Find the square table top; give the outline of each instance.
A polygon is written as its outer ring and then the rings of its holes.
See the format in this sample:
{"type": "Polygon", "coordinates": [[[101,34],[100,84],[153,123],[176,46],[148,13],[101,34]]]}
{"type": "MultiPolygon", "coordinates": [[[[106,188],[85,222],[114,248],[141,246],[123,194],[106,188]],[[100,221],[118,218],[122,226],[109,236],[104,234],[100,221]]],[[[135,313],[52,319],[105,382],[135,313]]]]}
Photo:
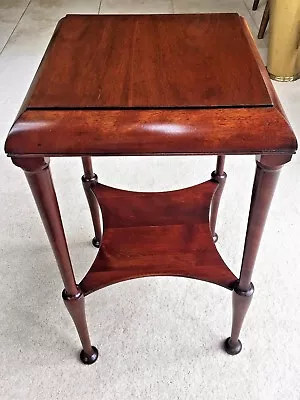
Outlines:
{"type": "Polygon", "coordinates": [[[223,107],[272,105],[271,100],[247,41],[240,18],[237,14],[193,14],[189,15],[149,15],[85,16],[77,15],[67,16],[61,23],[48,49],[28,105],[29,108],[120,108],[223,107]]]}
{"type": "Polygon", "coordinates": [[[6,153],[19,155],[146,154],[174,153],[179,154],[253,154],[276,151],[293,153],[296,148],[296,141],[279,103],[245,22],[238,14],[186,14],[182,15],[68,15],[59,22],[6,144],[6,153]]]}

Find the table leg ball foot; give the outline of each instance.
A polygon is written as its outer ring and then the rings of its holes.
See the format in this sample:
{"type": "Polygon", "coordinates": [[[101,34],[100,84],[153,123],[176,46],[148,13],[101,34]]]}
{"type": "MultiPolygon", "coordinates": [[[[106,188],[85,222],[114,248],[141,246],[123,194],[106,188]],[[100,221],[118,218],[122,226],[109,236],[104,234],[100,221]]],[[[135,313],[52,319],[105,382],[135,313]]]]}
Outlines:
{"type": "Polygon", "coordinates": [[[230,337],[226,339],[224,343],[224,348],[227,353],[231,355],[235,355],[240,353],[242,349],[242,344],[240,340],[239,339],[236,343],[232,343],[231,339],[230,337]]]}
{"type": "Polygon", "coordinates": [[[92,346],[93,351],[94,352],[90,355],[84,352],[84,350],[81,351],[80,355],[80,359],[82,362],[83,363],[88,365],[92,364],[97,360],[98,356],[98,351],[96,347],[92,346]]]}
{"type": "Polygon", "coordinates": [[[213,236],[213,240],[215,244],[218,240],[218,237],[217,233],[214,233],[213,236]]]}
{"type": "Polygon", "coordinates": [[[92,243],[94,247],[99,248],[100,248],[100,242],[95,236],[92,240],[92,243]]]}

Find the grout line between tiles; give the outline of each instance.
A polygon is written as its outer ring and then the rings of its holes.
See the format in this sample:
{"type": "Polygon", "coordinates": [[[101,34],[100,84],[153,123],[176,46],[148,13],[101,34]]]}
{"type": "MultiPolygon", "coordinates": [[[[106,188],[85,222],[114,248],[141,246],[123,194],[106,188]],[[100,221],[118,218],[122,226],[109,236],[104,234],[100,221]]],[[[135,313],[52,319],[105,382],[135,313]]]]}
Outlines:
{"type": "Polygon", "coordinates": [[[98,10],[98,14],[100,14],[100,11],[102,3],[103,0],[100,0],[100,2],[98,10]]]}
{"type": "MultiPolygon", "coordinates": [[[[249,9],[245,1],[246,0],[243,0],[243,2],[251,19],[254,24],[254,25],[257,29],[257,33],[258,33],[259,28],[259,24],[258,26],[252,12],[250,11],[253,11],[249,9]]],[[[265,38],[265,37],[262,39],[260,39],[268,49],[268,43],[265,38]]],[[[253,35],[254,40],[257,40],[257,36],[256,36],[257,34],[255,36],[253,35]]]]}
{"type": "Polygon", "coordinates": [[[248,8],[248,6],[245,1],[246,0],[243,0],[243,2],[246,8],[249,15],[250,15],[251,19],[258,30],[259,28],[259,26],[257,26],[254,16],[252,14],[252,10],[248,8]]]}
{"type": "Polygon", "coordinates": [[[23,12],[20,17],[11,33],[8,38],[0,52],[0,56],[1,55],[15,31],[18,25],[23,17],[29,6],[31,2],[31,0],[29,0],[29,1],[23,12]]]}

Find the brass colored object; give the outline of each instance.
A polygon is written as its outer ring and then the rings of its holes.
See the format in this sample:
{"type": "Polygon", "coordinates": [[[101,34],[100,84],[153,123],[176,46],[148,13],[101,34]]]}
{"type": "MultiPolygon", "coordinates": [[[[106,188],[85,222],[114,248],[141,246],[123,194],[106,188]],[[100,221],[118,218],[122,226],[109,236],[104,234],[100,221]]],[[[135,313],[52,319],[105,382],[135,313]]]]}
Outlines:
{"type": "Polygon", "coordinates": [[[271,79],[279,82],[291,82],[296,80],[300,78],[300,73],[297,74],[293,76],[279,76],[273,75],[273,74],[269,72],[269,75],[271,79]]]}
{"type": "Polygon", "coordinates": [[[270,32],[269,47],[267,67],[271,79],[282,82],[293,81],[300,78],[300,4],[299,0],[271,0],[270,19],[270,32]]]}

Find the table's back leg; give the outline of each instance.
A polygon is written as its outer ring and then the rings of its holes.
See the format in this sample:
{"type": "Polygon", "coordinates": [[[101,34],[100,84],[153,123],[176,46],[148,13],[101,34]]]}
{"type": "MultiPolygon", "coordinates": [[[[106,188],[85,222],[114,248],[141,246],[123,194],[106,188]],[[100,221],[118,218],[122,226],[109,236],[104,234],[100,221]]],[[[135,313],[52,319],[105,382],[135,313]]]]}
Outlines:
{"type": "Polygon", "coordinates": [[[252,8],[252,10],[255,10],[253,11],[257,10],[259,4],[259,0],[254,0],[252,8]]]}
{"type": "Polygon", "coordinates": [[[101,228],[100,219],[99,206],[97,201],[91,189],[91,185],[92,185],[98,182],[97,175],[93,171],[91,157],[87,156],[82,157],[83,168],[84,170],[84,174],[82,177],[82,181],[86,196],[88,201],[93,223],[95,234],[95,236],[92,241],[93,245],[98,248],[100,247],[102,235],[101,228]]]}
{"type": "Polygon", "coordinates": [[[218,236],[216,232],[215,231],[216,223],[218,212],[220,201],[226,180],[227,175],[224,171],[225,156],[218,156],[216,170],[212,172],[211,176],[213,180],[218,182],[220,184],[219,185],[214,195],[211,206],[210,221],[210,227],[212,235],[214,242],[217,242],[218,238],[218,236]]]}
{"type": "Polygon", "coordinates": [[[11,159],[15,164],[23,169],[29,184],[40,214],[51,245],[60,271],[65,288],[63,292],[63,298],[69,312],[75,324],[81,340],[83,348],[80,356],[82,361],[89,364],[96,361],[98,353],[96,348],[92,347],[90,342],[85,314],[84,303],[84,297],[76,284],[67,245],[52,179],[49,167],[49,160],[42,157],[30,158],[16,158],[11,159]]]}
{"type": "Polygon", "coordinates": [[[257,161],[256,173],[253,188],[246,236],[241,270],[239,279],[236,283],[233,293],[233,316],[231,336],[225,342],[225,348],[226,352],[232,355],[238,354],[242,350],[242,345],[239,339],[239,336],[243,322],[254,292],[254,288],[251,279],[257,253],[268,213],[282,165],[291,158],[287,156],[286,160],[282,157],[271,156],[263,158],[262,156],[261,161],[257,161]]]}
{"type": "Polygon", "coordinates": [[[267,26],[269,22],[270,16],[270,0],[268,0],[265,7],[261,23],[259,29],[258,35],[258,39],[263,39],[267,26]]]}

